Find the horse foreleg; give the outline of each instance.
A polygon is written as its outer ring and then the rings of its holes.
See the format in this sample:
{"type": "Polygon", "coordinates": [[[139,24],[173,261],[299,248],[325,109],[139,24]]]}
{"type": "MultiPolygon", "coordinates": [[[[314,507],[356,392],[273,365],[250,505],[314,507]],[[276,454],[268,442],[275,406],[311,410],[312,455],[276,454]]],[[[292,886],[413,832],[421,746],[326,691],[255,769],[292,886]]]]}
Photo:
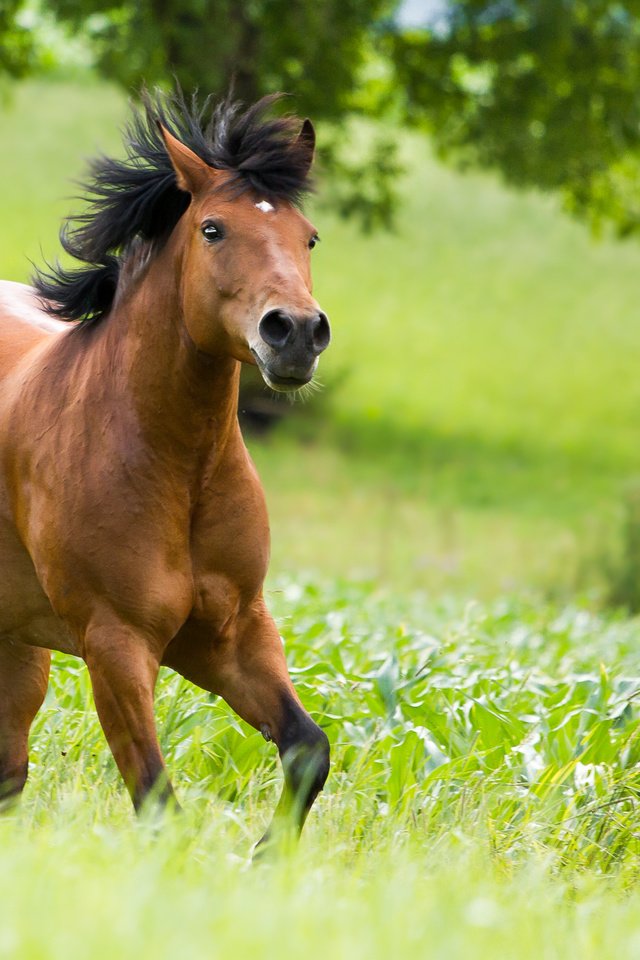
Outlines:
{"type": "Polygon", "coordinates": [[[16,796],[22,791],[28,776],[28,737],[31,724],[44,699],[48,683],[50,660],[50,651],[8,640],[0,640],[0,802],[16,796]]]}
{"type": "Polygon", "coordinates": [[[284,789],[272,824],[263,841],[287,832],[299,835],[311,807],[327,778],[329,767],[329,743],[326,735],[303,708],[288,674],[282,643],[277,629],[265,606],[260,602],[247,615],[240,617],[231,636],[221,642],[213,637],[205,624],[190,622],[168,647],[164,662],[199,686],[223,697],[238,714],[277,746],[285,774],[284,789]]]}
{"type": "Polygon", "coordinates": [[[148,800],[163,806],[170,801],[177,806],[158,743],[154,715],[154,690],[159,668],[159,660],[146,640],[126,627],[95,629],[88,631],[85,640],[85,658],[90,674],[96,707],[102,727],[118,767],[138,812],[148,800]]]}

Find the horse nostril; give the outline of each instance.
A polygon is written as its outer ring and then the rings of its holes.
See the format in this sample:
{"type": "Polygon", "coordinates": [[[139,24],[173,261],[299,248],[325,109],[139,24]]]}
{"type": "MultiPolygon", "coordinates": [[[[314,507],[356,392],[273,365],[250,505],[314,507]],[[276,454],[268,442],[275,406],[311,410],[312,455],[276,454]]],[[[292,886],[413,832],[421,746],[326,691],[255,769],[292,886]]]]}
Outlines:
{"type": "Polygon", "coordinates": [[[263,340],[271,347],[278,350],[282,350],[291,337],[294,329],[294,324],[292,319],[286,314],[279,310],[271,310],[262,319],[259,324],[258,330],[263,340]]]}
{"type": "Polygon", "coordinates": [[[325,350],[329,344],[331,335],[329,322],[327,316],[322,312],[320,312],[311,322],[311,338],[314,351],[318,354],[325,350]]]}

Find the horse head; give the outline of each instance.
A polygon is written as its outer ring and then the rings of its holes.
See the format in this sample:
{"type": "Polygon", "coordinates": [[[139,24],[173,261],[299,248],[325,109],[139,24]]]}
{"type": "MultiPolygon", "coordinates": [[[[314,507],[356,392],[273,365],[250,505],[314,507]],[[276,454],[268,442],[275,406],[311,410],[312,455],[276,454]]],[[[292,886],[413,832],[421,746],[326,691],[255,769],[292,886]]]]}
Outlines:
{"type": "MultiPolygon", "coordinates": [[[[252,187],[239,189],[238,174],[209,165],[166,129],[160,128],[179,188],[190,196],[189,205],[178,224],[180,246],[185,251],[182,266],[182,311],[187,333],[199,350],[212,356],[224,351],[241,361],[257,364],[266,383],[275,391],[294,391],[309,382],[315,373],[319,356],[330,342],[329,321],[312,295],[310,252],[318,241],[317,231],[291,199],[252,187]]],[[[306,120],[299,135],[288,148],[302,175],[312,166],[315,139],[312,124],[306,120]]]]}

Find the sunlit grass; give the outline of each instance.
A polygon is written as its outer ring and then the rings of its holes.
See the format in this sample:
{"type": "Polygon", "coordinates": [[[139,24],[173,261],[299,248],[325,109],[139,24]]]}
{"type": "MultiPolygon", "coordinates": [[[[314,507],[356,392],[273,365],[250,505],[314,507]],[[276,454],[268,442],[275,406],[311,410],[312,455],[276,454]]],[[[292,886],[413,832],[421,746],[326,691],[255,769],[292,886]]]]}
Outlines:
{"type": "Polygon", "coordinates": [[[538,857],[521,866],[503,866],[474,846],[473,838],[459,833],[431,850],[382,845],[367,859],[347,860],[342,852],[313,842],[292,862],[254,869],[227,853],[223,827],[192,835],[185,825],[168,825],[158,837],[143,828],[94,828],[79,816],[75,830],[40,831],[27,843],[16,844],[14,831],[0,828],[5,872],[0,879],[4,919],[0,939],[3,955],[23,958],[150,957],[196,956],[250,958],[338,957],[342,960],[374,960],[385,957],[565,958],[576,954],[589,960],[638,956],[639,930],[637,892],[622,892],[614,883],[583,874],[571,879],[550,876],[549,865],[538,857]]]}
{"type": "MultiPolygon", "coordinates": [[[[635,859],[640,838],[633,827],[640,795],[640,719],[635,705],[640,693],[637,651],[639,623],[602,617],[584,611],[504,599],[489,606],[376,595],[370,585],[285,582],[269,596],[284,636],[291,672],[303,701],[332,741],[334,767],[331,779],[311,820],[311,830],[330,837],[351,856],[394,838],[417,844],[440,842],[450,829],[485,833],[501,856],[515,862],[537,849],[562,862],[607,872],[635,859]]],[[[229,817],[236,830],[234,854],[246,858],[272,810],[281,780],[274,749],[219,701],[166,671],[157,688],[157,710],[162,747],[186,808],[205,820],[229,817]]],[[[86,668],[70,658],[58,657],[47,701],[34,726],[31,780],[23,813],[29,821],[46,822],[56,810],[88,804],[97,820],[128,818],[129,807],[93,709],[86,668]]]]}
{"type": "Polygon", "coordinates": [[[94,715],[85,668],[67,658],[57,657],[49,697],[33,728],[31,778],[21,806],[0,820],[0,955],[27,958],[218,956],[332,956],[372,960],[389,956],[602,958],[634,956],[640,942],[638,730],[638,622],[601,617],[576,608],[560,608],[505,599],[488,606],[379,595],[367,584],[282,582],[269,596],[284,635],[290,667],[302,698],[332,739],[333,771],[294,856],[274,863],[251,864],[251,852],[273,809],[280,779],[272,746],[235,718],[226,706],[166,671],[158,687],[157,713],[161,739],[184,810],[181,817],[136,822],[94,715]]]}

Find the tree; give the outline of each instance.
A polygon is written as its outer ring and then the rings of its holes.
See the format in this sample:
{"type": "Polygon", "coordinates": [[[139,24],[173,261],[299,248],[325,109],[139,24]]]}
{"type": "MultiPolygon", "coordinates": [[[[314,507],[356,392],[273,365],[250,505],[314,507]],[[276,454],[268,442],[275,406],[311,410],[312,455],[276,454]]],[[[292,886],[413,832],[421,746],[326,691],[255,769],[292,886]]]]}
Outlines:
{"type": "Polygon", "coordinates": [[[233,77],[237,96],[249,102],[276,88],[295,91],[300,109],[319,117],[339,118],[351,107],[365,50],[364,40],[371,27],[389,7],[389,0],[256,0],[118,0],[49,0],[49,6],[59,18],[79,29],[88,30],[96,47],[99,69],[131,89],[139,85],[141,77],[149,83],[166,82],[173,72],[184,88],[224,91],[233,77]]]}
{"type": "Polygon", "coordinates": [[[563,191],[568,209],[597,225],[608,221],[623,235],[640,231],[640,2],[634,0],[458,0],[440,5],[437,17],[423,29],[389,33],[383,41],[402,95],[402,111],[405,121],[428,130],[442,156],[464,163],[497,168],[511,184],[563,191]]]}

